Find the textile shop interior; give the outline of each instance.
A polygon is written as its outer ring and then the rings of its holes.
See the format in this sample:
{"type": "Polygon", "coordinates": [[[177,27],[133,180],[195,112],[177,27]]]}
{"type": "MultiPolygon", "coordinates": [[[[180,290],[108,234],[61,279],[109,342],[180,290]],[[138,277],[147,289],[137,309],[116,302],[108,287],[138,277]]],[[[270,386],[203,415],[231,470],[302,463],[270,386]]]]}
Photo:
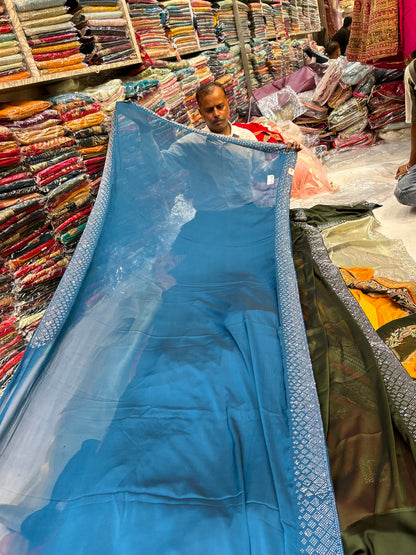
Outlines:
{"type": "Polygon", "coordinates": [[[406,80],[416,54],[416,7],[411,0],[260,0],[0,0],[0,475],[0,554],[136,553],[139,540],[145,553],[293,554],[298,553],[415,554],[416,550],[416,200],[406,205],[397,190],[413,164],[411,87],[406,80]],[[232,129],[250,130],[256,143],[208,132],[196,98],[198,87],[216,81],[225,89],[232,129]],[[284,146],[299,142],[299,153],[284,146]]]}

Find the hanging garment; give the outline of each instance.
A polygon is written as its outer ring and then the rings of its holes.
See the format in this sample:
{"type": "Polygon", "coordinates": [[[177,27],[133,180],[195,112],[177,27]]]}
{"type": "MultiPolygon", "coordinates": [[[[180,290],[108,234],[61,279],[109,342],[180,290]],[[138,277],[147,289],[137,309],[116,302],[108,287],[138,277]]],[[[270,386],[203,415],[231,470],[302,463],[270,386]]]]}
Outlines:
{"type": "Polygon", "coordinates": [[[354,3],[350,38],[346,54],[349,61],[358,61],[364,64],[375,64],[379,67],[404,67],[403,56],[403,14],[403,0],[363,0],[354,3]]]}
{"type": "Polygon", "coordinates": [[[34,552],[63,555],[84,552],[129,555],[139,547],[145,553],[203,553],[275,555],[314,552],[341,554],[342,550],[323,433],[298,300],[290,250],[288,212],[290,182],[296,154],[278,146],[198,133],[160,118],[130,103],[117,103],[106,169],[96,202],[81,240],[55,295],[29,345],[21,366],[1,400],[0,448],[0,521],[2,525],[1,551],[12,554],[34,552]]]}

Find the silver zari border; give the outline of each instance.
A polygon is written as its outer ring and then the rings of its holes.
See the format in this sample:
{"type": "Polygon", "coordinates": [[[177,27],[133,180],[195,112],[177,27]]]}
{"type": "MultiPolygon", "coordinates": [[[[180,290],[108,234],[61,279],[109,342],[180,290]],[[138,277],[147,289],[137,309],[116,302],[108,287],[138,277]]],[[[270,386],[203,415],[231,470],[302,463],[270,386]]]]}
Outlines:
{"type": "Polygon", "coordinates": [[[313,258],[323,276],[328,282],[341,301],[360,327],[369,344],[371,350],[380,367],[380,371],[386,390],[392,414],[403,424],[407,433],[411,436],[412,440],[416,442],[416,384],[409,375],[395,355],[379,336],[358,303],[349,290],[336,266],[331,261],[329,257],[321,235],[318,230],[308,224],[296,223],[305,229],[307,239],[311,248],[313,258]]]}
{"type": "Polygon", "coordinates": [[[282,179],[278,191],[275,218],[275,250],[278,303],[280,313],[284,354],[286,363],[290,429],[293,440],[292,447],[292,458],[294,466],[294,477],[300,535],[299,544],[299,553],[336,555],[344,553],[338,516],[329,465],[328,455],[315,381],[313,373],[299,295],[296,273],[294,266],[291,245],[290,220],[290,181],[287,177],[289,167],[293,159],[288,155],[282,174],[282,179]]]}

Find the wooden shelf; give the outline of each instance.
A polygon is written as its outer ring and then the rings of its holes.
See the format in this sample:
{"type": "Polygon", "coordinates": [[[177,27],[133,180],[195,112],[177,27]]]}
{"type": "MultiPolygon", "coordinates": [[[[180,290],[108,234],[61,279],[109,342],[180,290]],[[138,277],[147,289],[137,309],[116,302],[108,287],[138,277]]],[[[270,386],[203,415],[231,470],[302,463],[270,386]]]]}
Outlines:
{"type": "Polygon", "coordinates": [[[35,76],[30,78],[13,81],[15,82],[0,83],[0,91],[3,91],[26,86],[56,81],[68,78],[77,77],[94,74],[98,74],[102,72],[108,71],[141,63],[141,60],[135,58],[127,61],[109,64],[105,64],[94,66],[90,66],[76,70],[46,75],[35,76]]]}

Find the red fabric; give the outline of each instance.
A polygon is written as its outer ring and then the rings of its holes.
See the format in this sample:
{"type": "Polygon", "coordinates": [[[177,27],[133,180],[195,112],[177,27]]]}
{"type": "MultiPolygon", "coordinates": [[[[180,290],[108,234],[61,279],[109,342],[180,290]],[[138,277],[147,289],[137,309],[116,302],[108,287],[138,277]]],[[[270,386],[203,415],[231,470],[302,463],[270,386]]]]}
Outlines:
{"type": "Polygon", "coordinates": [[[257,123],[252,122],[248,123],[239,123],[233,124],[233,126],[242,128],[247,129],[253,133],[256,137],[259,142],[280,143],[278,142],[285,143],[284,139],[280,133],[271,131],[266,127],[257,123]]]}

